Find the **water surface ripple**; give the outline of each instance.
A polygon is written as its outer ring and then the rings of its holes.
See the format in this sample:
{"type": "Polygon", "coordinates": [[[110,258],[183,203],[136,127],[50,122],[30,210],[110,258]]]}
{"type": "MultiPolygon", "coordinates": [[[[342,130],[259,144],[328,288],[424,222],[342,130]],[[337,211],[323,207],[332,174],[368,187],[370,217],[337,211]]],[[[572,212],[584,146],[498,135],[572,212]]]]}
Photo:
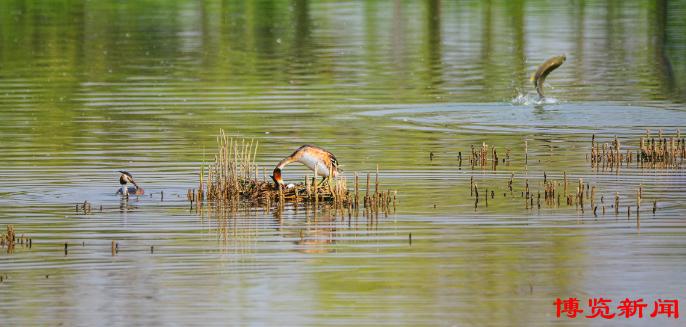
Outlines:
{"type": "MultiPolygon", "coordinates": [[[[446,2],[206,1],[201,2],[9,1],[0,4],[0,231],[8,224],[34,240],[32,248],[17,247],[12,255],[0,248],[0,321],[12,325],[187,325],[197,324],[276,325],[548,325],[562,320],[570,325],[598,324],[598,320],[555,318],[555,298],[607,297],[617,302],[626,298],[663,299],[684,298],[686,283],[680,273],[686,270],[686,172],[684,168],[646,168],[631,164],[616,170],[593,169],[587,159],[593,135],[603,144],[616,138],[633,153],[646,129],[672,137],[680,127],[686,133],[686,46],[683,1],[647,3],[603,1],[559,2],[446,2]],[[336,153],[348,181],[380,168],[382,187],[398,191],[396,212],[376,217],[336,212],[327,206],[244,207],[226,211],[207,203],[200,211],[186,201],[186,189],[197,187],[199,166],[212,160],[219,128],[233,136],[260,141],[257,163],[267,171],[302,143],[315,143],[336,153]],[[596,211],[563,205],[527,207],[522,194],[528,181],[532,192],[541,192],[544,179],[561,182],[566,174],[572,191],[580,178],[596,187],[596,211]],[[529,97],[532,91],[528,77],[538,63],[562,52],[568,61],[548,78],[546,92],[552,101],[540,105],[517,102],[518,96],[529,97]],[[471,149],[485,142],[506,160],[494,169],[469,165],[471,149]],[[147,193],[124,201],[116,195],[118,170],[130,170],[147,193]],[[476,182],[482,193],[476,209],[469,182],[476,182]],[[636,217],[636,190],[643,189],[639,226],[636,217]],[[76,208],[87,200],[93,211],[85,215],[76,208]],[[612,207],[616,193],[621,197],[618,215],[612,207]],[[119,252],[112,255],[112,242],[118,243],[119,252]]],[[[625,325],[678,325],[679,319],[648,318],[611,321],[625,325]]],[[[299,182],[307,171],[300,165],[284,170],[284,179],[299,182]]]]}

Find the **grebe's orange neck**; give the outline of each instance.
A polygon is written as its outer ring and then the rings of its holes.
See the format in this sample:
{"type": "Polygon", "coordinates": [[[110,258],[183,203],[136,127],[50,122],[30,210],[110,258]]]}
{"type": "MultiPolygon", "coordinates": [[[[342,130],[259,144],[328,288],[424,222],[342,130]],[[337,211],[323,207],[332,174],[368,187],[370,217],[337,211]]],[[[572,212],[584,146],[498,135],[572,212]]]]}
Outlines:
{"type": "Polygon", "coordinates": [[[282,185],[284,184],[282,178],[281,169],[288,165],[289,164],[296,161],[295,157],[292,155],[285,158],[279,162],[273,171],[272,178],[278,186],[278,185],[282,185]]]}

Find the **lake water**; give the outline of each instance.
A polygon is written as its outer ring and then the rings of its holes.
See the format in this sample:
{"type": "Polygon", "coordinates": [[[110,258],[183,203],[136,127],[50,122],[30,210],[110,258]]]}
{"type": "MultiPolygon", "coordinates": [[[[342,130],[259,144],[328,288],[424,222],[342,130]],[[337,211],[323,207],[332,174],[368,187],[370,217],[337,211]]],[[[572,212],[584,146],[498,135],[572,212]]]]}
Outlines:
{"type": "MultiPolygon", "coordinates": [[[[8,224],[33,239],[32,248],[0,249],[0,323],[11,325],[335,325],[597,325],[679,325],[683,318],[650,317],[655,299],[686,299],[686,172],[685,168],[642,168],[633,163],[614,171],[594,169],[587,159],[594,133],[598,142],[609,143],[617,136],[624,149],[634,151],[646,129],[672,136],[686,128],[686,2],[569,1],[361,2],[301,1],[8,1],[0,2],[0,232],[8,224]],[[325,207],[243,208],[225,215],[189,207],[185,191],[197,187],[199,166],[213,158],[220,128],[234,137],[259,140],[258,164],[267,171],[304,142],[319,145],[335,153],[347,178],[380,169],[382,188],[397,190],[396,212],[379,218],[337,216],[325,207]],[[541,191],[544,175],[547,180],[561,181],[566,173],[572,189],[580,178],[596,187],[596,201],[607,213],[564,205],[527,208],[522,193],[528,180],[533,193],[541,191]],[[611,298],[613,309],[622,300],[643,298],[648,305],[644,318],[589,319],[588,298],[611,298]],[[545,88],[550,104],[536,104],[529,76],[545,58],[564,53],[568,61],[549,76],[545,88]],[[484,142],[510,158],[495,169],[469,166],[470,149],[484,142]],[[119,170],[129,170],[147,193],[126,201],[117,196],[119,170]],[[554,300],[578,297],[585,312],[576,318],[556,317],[554,300]],[[475,206],[470,191],[470,179],[494,195],[475,206]],[[636,191],[643,188],[639,227],[636,218],[636,191]],[[76,203],[92,202],[92,213],[76,212],[76,203]],[[619,215],[612,207],[615,192],[621,197],[619,215]],[[119,252],[112,256],[112,240],[119,244],[119,252]],[[513,191],[507,187],[513,173],[513,191]]],[[[285,180],[300,181],[307,170],[295,164],[284,171],[285,180]]]]}

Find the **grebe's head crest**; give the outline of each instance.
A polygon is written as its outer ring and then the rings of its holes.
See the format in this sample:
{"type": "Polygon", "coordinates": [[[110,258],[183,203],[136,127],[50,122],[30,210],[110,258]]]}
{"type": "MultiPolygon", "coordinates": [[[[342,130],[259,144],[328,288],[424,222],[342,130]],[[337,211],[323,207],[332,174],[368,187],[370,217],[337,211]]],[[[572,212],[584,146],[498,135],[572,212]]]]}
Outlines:
{"type": "Polygon", "coordinates": [[[138,186],[136,182],[134,180],[132,176],[129,172],[125,171],[119,171],[121,174],[119,179],[120,183],[120,184],[124,185],[128,183],[131,183],[138,188],[138,186]]]}

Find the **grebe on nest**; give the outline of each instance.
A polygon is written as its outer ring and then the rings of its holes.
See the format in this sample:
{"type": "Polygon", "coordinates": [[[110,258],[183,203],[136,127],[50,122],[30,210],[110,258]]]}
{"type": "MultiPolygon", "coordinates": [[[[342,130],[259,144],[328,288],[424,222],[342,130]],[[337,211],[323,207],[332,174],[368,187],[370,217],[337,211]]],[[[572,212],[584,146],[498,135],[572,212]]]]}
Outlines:
{"type": "Polygon", "coordinates": [[[312,145],[303,145],[290,155],[279,162],[273,172],[272,178],[274,181],[277,187],[284,185],[281,174],[281,169],[293,162],[299,162],[303,164],[313,171],[316,170],[316,174],[323,177],[322,183],[332,172],[334,178],[340,172],[338,168],[338,161],[332,153],[322,148],[312,145]]]}
{"type": "Polygon", "coordinates": [[[130,193],[136,195],[140,195],[144,194],[144,190],[137,185],[132,176],[129,172],[125,171],[119,171],[121,174],[119,180],[121,187],[117,192],[117,194],[121,194],[127,197],[130,193]],[[134,185],[132,186],[127,186],[128,182],[134,185]]]}

